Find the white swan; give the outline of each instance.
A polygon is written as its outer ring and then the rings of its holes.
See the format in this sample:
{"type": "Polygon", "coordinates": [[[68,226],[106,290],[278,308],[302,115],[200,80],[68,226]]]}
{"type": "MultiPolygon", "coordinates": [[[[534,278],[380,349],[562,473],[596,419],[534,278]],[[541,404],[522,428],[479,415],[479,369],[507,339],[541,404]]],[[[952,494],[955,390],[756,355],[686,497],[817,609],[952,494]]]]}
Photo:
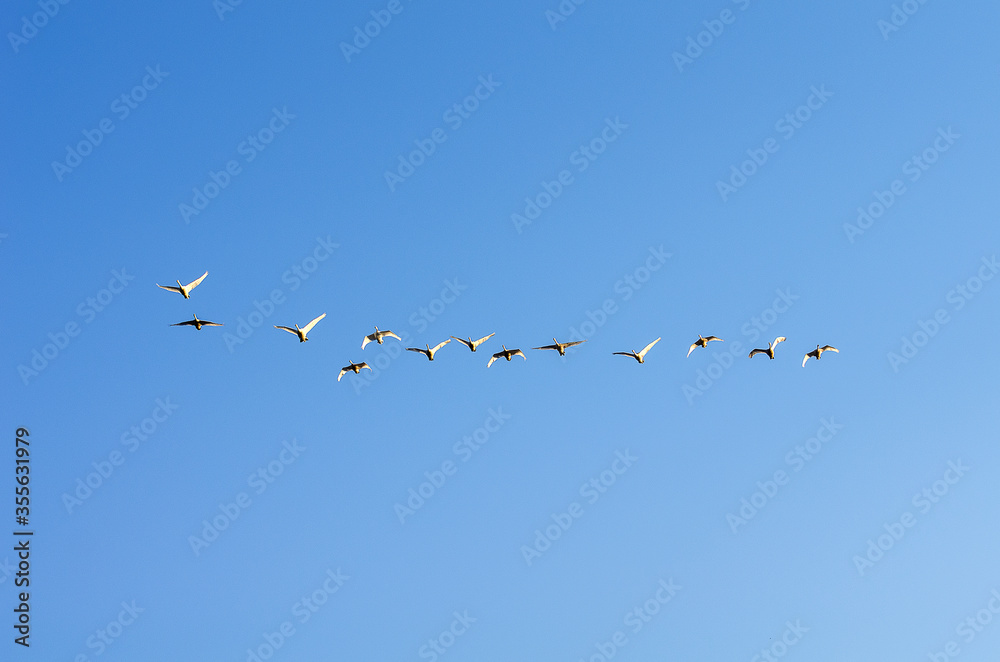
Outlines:
{"type": "Polygon", "coordinates": [[[823,352],[828,351],[839,353],[838,349],[832,346],[828,345],[821,347],[817,345],[816,349],[805,354],[801,367],[805,367],[806,363],[811,356],[819,361],[823,352]]]}
{"type": "Polygon", "coordinates": [[[356,375],[361,371],[359,370],[366,368],[372,371],[371,367],[367,363],[363,362],[357,363],[351,362],[350,365],[343,367],[338,376],[337,381],[339,382],[344,375],[349,371],[353,371],[356,375]]]}
{"type": "Polygon", "coordinates": [[[702,348],[706,347],[708,342],[713,341],[724,341],[718,337],[712,336],[704,337],[699,334],[699,339],[691,345],[687,354],[688,358],[695,348],[702,347],[702,348]]]}
{"type": "Polygon", "coordinates": [[[170,291],[177,292],[183,295],[185,299],[190,299],[189,292],[200,284],[208,274],[207,270],[202,276],[186,285],[182,285],[178,279],[177,281],[178,287],[157,285],[157,287],[170,291]]]}
{"type": "Polygon", "coordinates": [[[498,358],[503,358],[510,362],[513,356],[520,355],[526,361],[526,357],[523,352],[519,349],[508,350],[504,345],[502,345],[503,351],[493,354],[487,365],[489,368],[498,358]]]}
{"type": "Polygon", "coordinates": [[[422,353],[427,357],[429,361],[433,361],[435,353],[445,345],[452,341],[449,339],[440,343],[433,348],[430,348],[428,344],[424,344],[427,349],[415,348],[406,348],[407,350],[422,353]]]}
{"type": "Polygon", "coordinates": [[[496,333],[492,333],[479,339],[474,341],[470,337],[466,340],[454,336],[450,336],[469,348],[472,352],[476,351],[477,347],[487,340],[492,337],[496,333]]]}
{"type": "Polygon", "coordinates": [[[401,338],[390,330],[380,331],[376,325],[375,328],[375,333],[365,336],[362,343],[362,349],[364,349],[367,344],[373,341],[383,345],[383,339],[386,337],[391,337],[401,341],[401,338]]]}
{"type": "Polygon", "coordinates": [[[171,324],[171,326],[181,326],[186,325],[195,326],[198,331],[204,326],[223,326],[223,324],[202,320],[198,319],[196,315],[194,315],[193,319],[179,323],[171,324]]]}
{"type": "Polygon", "coordinates": [[[768,348],[764,349],[760,348],[753,349],[748,356],[751,358],[758,353],[767,355],[770,359],[774,360],[774,352],[777,345],[781,342],[785,341],[787,337],[781,336],[775,339],[774,341],[769,344],[768,348]]]}
{"type": "Polygon", "coordinates": [[[613,355],[620,355],[629,356],[637,360],[639,364],[644,363],[644,355],[662,338],[658,338],[650,343],[639,352],[637,354],[634,350],[631,352],[614,352],[613,355]]]}
{"type": "Polygon", "coordinates": [[[285,330],[296,335],[299,339],[300,342],[304,342],[308,340],[307,335],[310,330],[321,320],[327,315],[324,313],[313,320],[305,326],[301,328],[296,324],[294,328],[290,328],[285,326],[281,326],[275,325],[275,328],[285,330]]]}

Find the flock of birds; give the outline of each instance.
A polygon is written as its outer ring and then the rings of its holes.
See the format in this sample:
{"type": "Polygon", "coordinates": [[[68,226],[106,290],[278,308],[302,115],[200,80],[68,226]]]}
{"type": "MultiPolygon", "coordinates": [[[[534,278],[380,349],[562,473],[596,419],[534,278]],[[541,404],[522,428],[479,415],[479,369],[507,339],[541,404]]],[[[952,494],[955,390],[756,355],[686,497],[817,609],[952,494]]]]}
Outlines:
{"type": "MultiPolygon", "coordinates": [[[[454,339],[476,352],[478,347],[496,334],[492,333],[477,340],[470,338],[464,339],[453,336],[433,347],[425,343],[425,348],[407,347],[407,350],[423,354],[429,361],[433,361],[436,353],[454,339]]],[[[292,327],[276,325],[273,327],[296,335],[300,343],[309,340],[307,335],[327,314],[323,313],[301,328],[296,324],[292,327]]],[[[190,299],[190,292],[198,286],[208,275],[207,270],[202,276],[186,285],[177,280],[177,287],[156,284],[161,289],[179,293],[186,299],[190,299]]],[[[361,346],[363,350],[371,341],[381,345],[386,338],[402,339],[390,330],[380,330],[376,325],[375,332],[364,337],[361,346]]],[[[502,345],[502,350],[493,354],[487,364],[487,368],[500,358],[510,362],[515,355],[527,358],[522,349],[509,349],[502,345]]],[[[566,355],[566,349],[588,341],[583,340],[560,343],[553,337],[553,344],[531,348],[537,350],[556,350],[561,357],[566,355]]],[[[769,343],[768,348],[755,348],[749,354],[749,359],[760,353],[774,360],[776,346],[787,339],[783,336],[779,336],[769,343]]],[[[641,364],[645,362],[645,356],[653,346],[660,341],[659,337],[639,351],[623,352],[613,352],[613,354],[631,357],[641,364]]],[[[840,353],[838,349],[830,345],[821,346],[817,345],[815,349],[805,354],[802,363],[803,368],[810,358],[820,359],[824,352],[829,351],[840,353]]],[[[358,374],[363,369],[373,370],[366,362],[356,362],[351,361],[349,365],[342,368],[337,378],[338,383],[347,372],[358,374]]],[[[170,326],[193,326],[198,330],[205,326],[223,326],[223,324],[202,320],[194,314],[193,319],[174,324],[170,326]]],[[[703,336],[699,335],[698,340],[691,344],[687,354],[688,358],[696,348],[704,348],[712,341],[724,341],[716,336],[703,336]]]]}

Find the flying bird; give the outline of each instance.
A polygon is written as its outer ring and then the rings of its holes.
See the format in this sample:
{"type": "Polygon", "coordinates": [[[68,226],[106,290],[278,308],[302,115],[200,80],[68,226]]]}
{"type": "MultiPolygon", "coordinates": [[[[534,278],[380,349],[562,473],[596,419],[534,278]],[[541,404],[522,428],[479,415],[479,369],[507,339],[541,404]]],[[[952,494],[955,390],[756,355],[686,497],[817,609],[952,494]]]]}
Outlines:
{"type": "Polygon", "coordinates": [[[644,363],[644,355],[662,338],[658,338],[650,343],[639,352],[637,354],[634,350],[631,352],[614,352],[613,355],[620,355],[629,356],[637,360],[639,364],[644,363]]]}
{"type": "Polygon", "coordinates": [[[344,375],[349,371],[353,371],[357,375],[361,370],[366,368],[372,371],[371,367],[367,363],[363,362],[357,363],[351,362],[350,365],[343,367],[338,376],[337,381],[339,382],[344,375]]]}
{"type": "Polygon", "coordinates": [[[325,312],[305,326],[301,328],[296,324],[293,328],[275,325],[275,328],[285,330],[296,335],[299,339],[300,342],[304,342],[308,340],[307,335],[310,330],[321,320],[326,316],[325,312]]]}
{"type": "Polygon", "coordinates": [[[402,339],[390,330],[380,331],[376,325],[375,328],[375,333],[365,336],[365,337],[362,343],[362,350],[369,343],[373,341],[383,345],[383,339],[388,336],[400,340],[402,339]]]}
{"type": "Polygon", "coordinates": [[[781,342],[785,341],[787,337],[780,336],[770,343],[767,349],[759,348],[753,349],[749,354],[749,358],[750,358],[759,353],[767,355],[770,359],[774,360],[774,352],[777,345],[781,342]]]}
{"type": "Polygon", "coordinates": [[[223,324],[211,322],[209,321],[201,320],[194,315],[193,319],[179,323],[173,324],[170,326],[182,326],[186,325],[193,326],[199,331],[203,326],[223,326],[223,324]]]}
{"type": "Polygon", "coordinates": [[[565,356],[565,350],[570,347],[586,342],[586,340],[576,341],[564,343],[560,343],[553,337],[553,343],[555,344],[531,348],[537,350],[557,350],[560,356],[565,356]]]}
{"type": "Polygon", "coordinates": [[[502,345],[503,351],[493,354],[487,365],[489,368],[498,358],[503,358],[510,362],[513,356],[520,355],[526,361],[526,357],[523,352],[519,349],[508,350],[504,345],[502,345]]]}
{"type": "Polygon", "coordinates": [[[178,287],[157,285],[157,287],[170,291],[177,292],[183,295],[185,299],[190,299],[190,291],[192,290],[200,284],[208,274],[207,270],[202,276],[186,285],[182,285],[178,279],[177,281],[178,287]]]}
{"type": "Polygon", "coordinates": [[[699,334],[699,339],[692,344],[689,349],[687,356],[689,356],[693,352],[695,348],[702,347],[702,348],[706,347],[708,342],[713,341],[724,341],[718,337],[712,336],[704,337],[699,334]]]}
{"type": "Polygon", "coordinates": [[[433,348],[430,348],[428,344],[425,344],[426,349],[410,347],[406,348],[409,351],[419,352],[427,357],[429,361],[433,361],[435,353],[445,345],[452,341],[449,339],[440,343],[433,348]]]}
{"type": "Polygon", "coordinates": [[[474,341],[470,337],[466,340],[454,336],[450,336],[469,348],[473,352],[475,352],[478,346],[496,334],[492,333],[486,336],[474,341]]]}
{"type": "Polygon", "coordinates": [[[823,352],[827,351],[831,351],[839,353],[838,349],[832,346],[828,345],[821,347],[817,345],[816,349],[805,354],[801,367],[805,367],[806,363],[811,356],[818,360],[820,359],[823,352]]]}

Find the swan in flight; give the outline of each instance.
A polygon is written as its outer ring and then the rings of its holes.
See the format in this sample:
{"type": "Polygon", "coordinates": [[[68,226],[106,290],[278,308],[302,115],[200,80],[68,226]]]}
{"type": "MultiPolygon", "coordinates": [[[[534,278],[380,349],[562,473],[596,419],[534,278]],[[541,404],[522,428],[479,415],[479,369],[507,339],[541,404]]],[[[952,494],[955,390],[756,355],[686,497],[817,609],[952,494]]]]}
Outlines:
{"type": "Polygon", "coordinates": [[[204,326],[223,326],[223,324],[211,322],[209,321],[201,320],[194,315],[193,319],[179,323],[171,324],[171,326],[181,326],[185,325],[194,326],[198,331],[204,326]]]}
{"type": "Polygon", "coordinates": [[[424,344],[427,349],[416,348],[410,347],[405,349],[409,351],[418,352],[425,355],[429,361],[433,361],[435,353],[445,345],[452,341],[449,339],[440,343],[433,348],[430,348],[428,344],[424,344]]]}
{"type": "Polygon", "coordinates": [[[723,341],[720,338],[713,336],[704,337],[699,334],[699,339],[691,345],[687,354],[688,358],[695,348],[702,347],[702,348],[706,347],[708,342],[713,341],[723,341]]]}
{"type": "Polygon", "coordinates": [[[357,363],[351,362],[350,365],[343,367],[338,376],[337,381],[339,382],[341,379],[347,372],[352,371],[356,374],[360,373],[361,369],[365,369],[366,368],[372,371],[371,367],[367,363],[363,362],[357,363]]]}
{"type": "Polygon", "coordinates": [[[576,341],[564,343],[560,343],[553,337],[553,343],[555,344],[531,348],[537,350],[557,350],[560,356],[565,356],[565,350],[570,347],[586,342],[586,340],[576,341]]]}
{"type": "Polygon", "coordinates": [[[308,340],[307,335],[310,330],[321,320],[326,316],[326,313],[323,314],[311,321],[305,326],[301,328],[296,324],[294,328],[290,328],[285,326],[281,326],[275,325],[275,328],[288,331],[298,336],[300,342],[304,342],[308,340]]]}
{"type": "Polygon", "coordinates": [[[631,352],[614,352],[613,355],[620,355],[629,356],[637,360],[639,364],[644,363],[644,355],[662,338],[658,338],[650,343],[639,352],[637,354],[634,350],[631,352]]]}
{"type": "Polygon", "coordinates": [[[450,336],[469,348],[473,352],[477,351],[477,347],[487,340],[492,337],[496,333],[492,333],[486,336],[474,341],[470,337],[466,340],[454,336],[450,336]]]}
{"type": "Polygon", "coordinates": [[[510,362],[513,356],[520,355],[526,361],[526,357],[523,352],[519,349],[508,350],[504,345],[502,345],[503,351],[493,354],[487,365],[489,368],[498,358],[503,358],[510,362]]]}
{"type": "Polygon", "coordinates": [[[157,287],[170,291],[177,292],[183,295],[185,299],[190,299],[189,292],[200,284],[208,274],[207,270],[202,276],[186,285],[182,285],[178,279],[177,281],[178,287],[157,285],[157,287]]]}
{"type": "Polygon", "coordinates": [[[785,341],[787,337],[782,336],[775,338],[775,339],[766,349],[760,348],[753,349],[749,354],[749,358],[751,358],[758,353],[767,355],[770,359],[774,360],[774,352],[777,345],[781,342],[785,341]]]}
{"type": "Polygon", "coordinates": [[[376,325],[375,328],[375,333],[365,336],[365,337],[362,343],[362,349],[364,349],[367,344],[373,341],[383,345],[383,339],[386,337],[391,337],[401,341],[401,338],[390,330],[380,331],[376,325]]]}
{"type": "Polygon", "coordinates": [[[805,367],[806,363],[811,356],[818,360],[820,359],[823,352],[827,351],[831,351],[839,353],[838,349],[832,346],[828,345],[821,347],[817,345],[816,349],[805,354],[801,367],[805,367]]]}

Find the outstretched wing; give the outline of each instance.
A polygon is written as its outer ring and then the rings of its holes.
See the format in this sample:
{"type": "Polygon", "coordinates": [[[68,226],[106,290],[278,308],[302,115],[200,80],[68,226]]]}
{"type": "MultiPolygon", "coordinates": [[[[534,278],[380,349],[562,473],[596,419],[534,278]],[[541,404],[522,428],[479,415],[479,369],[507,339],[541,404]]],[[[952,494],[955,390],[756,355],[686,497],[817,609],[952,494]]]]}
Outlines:
{"type": "Polygon", "coordinates": [[[838,349],[832,346],[828,345],[825,346],[821,348],[824,351],[832,351],[838,353],[840,353],[838,349]]]}
{"type": "Polygon", "coordinates": [[[449,339],[442,342],[430,349],[431,353],[434,353],[441,349],[442,347],[451,342],[451,340],[449,339]]]}
{"type": "Polygon", "coordinates": [[[802,366],[804,368],[807,362],[810,357],[817,357],[818,359],[818,354],[815,350],[810,352],[806,353],[803,359],[802,366]]]}
{"type": "Polygon", "coordinates": [[[275,328],[278,329],[284,330],[293,334],[298,335],[298,331],[296,329],[287,327],[285,326],[281,326],[275,325],[275,328]]]}
{"type": "Polygon", "coordinates": [[[200,324],[204,326],[223,326],[223,324],[200,320],[200,324]]]}
{"type": "Polygon", "coordinates": [[[188,284],[185,287],[188,291],[192,290],[200,284],[208,274],[207,270],[202,276],[188,284]]]}
{"type": "Polygon", "coordinates": [[[364,349],[367,344],[376,340],[374,334],[372,334],[364,337],[361,348],[364,349]]]}
{"type": "Polygon", "coordinates": [[[638,353],[640,357],[644,357],[644,356],[656,343],[660,341],[661,338],[658,338],[650,343],[645,347],[638,353]]]}
{"type": "Polygon", "coordinates": [[[777,346],[777,344],[786,340],[786,338],[787,337],[781,336],[775,339],[771,345],[772,349],[777,346]]]}
{"type": "Polygon", "coordinates": [[[494,354],[488,362],[487,367],[489,367],[498,359],[500,355],[498,354],[494,354]]]}
{"type": "Polygon", "coordinates": [[[192,326],[196,325],[194,320],[189,320],[180,323],[172,324],[170,325],[173,326],[192,325],[192,326]]]}
{"type": "Polygon", "coordinates": [[[723,341],[723,339],[713,336],[706,336],[708,337],[704,337],[705,341],[723,341]]]}
{"type": "Polygon", "coordinates": [[[383,337],[391,337],[401,341],[401,338],[397,335],[391,331],[385,331],[381,332],[383,337]]]}
{"type": "Polygon", "coordinates": [[[363,363],[358,364],[359,370],[362,369],[366,369],[366,368],[373,372],[372,368],[365,362],[361,362],[363,363]]]}
{"type": "Polygon", "coordinates": [[[473,344],[470,342],[461,338],[456,337],[454,336],[450,336],[451,338],[456,340],[458,341],[467,347],[471,349],[473,349],[473,344]]]}
{"type": "Polygon", "coordinates": [[[408,351],[420,352],[418,353],[426,354],[427,352],[428,351],[422,348],[415,348],[409,347],[405,349],[408,351]]]}
{"type": "Polygon", "coordinates": [[[494,335],[495,335],[495,332],[494,332],[477,340],[473,342],[472,346],[477,347],[484,342],[490,338],[494,335]]]}
{"type": "Polygon", "coordinates": [[[157,284],[157,287],[170,291],[176,292],[180,293],[181,292],[180,288],[171,286],[164,286],[157,284]]]}
{"type": "Polygon", "coordinates": [[[576,341],[565,343],[564,342],[562,347],[567,348],[581,344],[585,342],[586,342],[586,340],[582,340],[580,341],[576,341]]]}
{"type": "Polygon", "coordinates": [[[339,382],[345,374],[349,371],[349,367],[345,367],[344,369],[343,367],[339,374],[337,380],[339,382]]]}
{"type": "Polygon", "coordinates": [[[748,356],[751,358],[757,354],[767,354],[767,350],[766,349],[756,348],[751,351],[748,356]]]}
{"type": "Polygon", "coordinates": [[[510,354],[511,357],[519,355],[525,360],[526,360],[526,356],[521,349],[517,349],[513,350],[510,354]]]}
{"type": "Polygon", "coordinates": [[[557,345],[545,345],[547,346],[535,347],[534,347],[530,349],[539,350],[559,350],[559,346],[557,345]]]}
{"type": "Polygon", "coordinates": [[[688,358],[693,351],[693,350],[698,347],[698,343],[697,342],[690,345],[687,355],[688,358]]]}
{"type": "Polygon", "coordinates": [[[303,334],[307,334],[316,324],[326,316],[326,313],[321,314],[321,315],[314,319],[301,329],[303,334]]]}

